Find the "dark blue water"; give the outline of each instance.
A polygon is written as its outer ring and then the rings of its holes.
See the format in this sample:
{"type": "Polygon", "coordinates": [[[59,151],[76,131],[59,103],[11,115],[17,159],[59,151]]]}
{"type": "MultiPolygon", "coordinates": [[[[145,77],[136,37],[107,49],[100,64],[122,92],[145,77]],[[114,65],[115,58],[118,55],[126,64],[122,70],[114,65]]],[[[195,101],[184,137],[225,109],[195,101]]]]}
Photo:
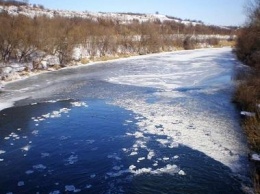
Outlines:
{"type": "Polygon", "coordinates": [[[117,165],[117,161],[115,157],[122,159],[122,147],[129,147],[132,141],[130,137],[125,136],[126,131],[130,130],[134,130],[134,124],[124,122],[127,120],[132,119],[131,112],[107,104],[101,100],[87,100],[88,107],[73,107],[69,101],[64,101],[53,103],[45,103],[22,107],[12,108],[1,112],[0,127],[0,148],[4,148],[5,153],[1,155],[1,159],[5,159],[0,163],[0,193],[5,193],[9,192],[18,193],[48,193],[55,190],[59,190],[63,192],[66,185],[73,185],[84,193],[88,190],[93,193],[110,190],[109,181],[106,181],[106,173],[111,171],[113,167],[117,165]],[[72,109],[67,113],[61,113],[59,117],[48,118],[38,122],[34,119],[41,116],[65,108],[72,109]],[[24,186],[17,186],[20,181],[24,182],[24,186]]]}
{"type": "MultiPolygon", "coordinates": [[[[149,147],[155,149],[157,157],[167,156],[172,159],[165,161],[160,161],[155,169],[162,167],[166,164],[175,164],[185,170],[186,176],[163,174],[142,174],[135,176],[127,170],[131,164],[135,164],[139,156],[130,156],[124,153],[124,148],[130,148],[134,142],[134,138],[125,134],[136,130],[134,115],[129,111],[108,104],[103,100],[87,99],[87,106],[73,107],[70,100],[51,103],[44,103],[7,109],[1,112],[0,123],[0,148],[6,152],[1,155],[0,170],[0,193],[49,193],[55,191],[64,193],[66,189],[72,192],[89,193],[182,193],[243,193],[240,189],[240,180],[232,175],[231,171],[220,163],[215,161],[204,154],[184,146],[173,149],[162,147],[155,141],[157,137],[150,136],[149,147]],[[69,110],[53,118],[45,118],[41,116],[66,108],[69,110]],[[197,170],[197,166],[204,166],[197,170]],[[176,155],[180,157],[174,159],[176,155]]],[[[147,166],[152,166],[152,161],[144,161],[136,167],[141,169],[147,166]]],[[[144,148],[141,152],[147,152],[144,148]]]]}

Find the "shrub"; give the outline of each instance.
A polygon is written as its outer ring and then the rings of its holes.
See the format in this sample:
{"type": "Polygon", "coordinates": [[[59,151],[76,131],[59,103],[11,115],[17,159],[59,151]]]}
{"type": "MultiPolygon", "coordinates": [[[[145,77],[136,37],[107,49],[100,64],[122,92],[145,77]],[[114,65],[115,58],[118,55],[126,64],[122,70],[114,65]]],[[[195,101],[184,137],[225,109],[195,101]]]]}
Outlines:
{"type": "Polygon", "coordinates": [[[196,41],[194,39],[193,40],[191,36],[188,36],[184,39],[183,44],[183,48],[186,50],[190,50],[195,49],[196,45],[196,41]]]}
{"type": "Polygon", "coordinates": [[[82,64],[85,64],[89,63],[89,59],[87,58],[82,58],[81,61],[82,64]]]}

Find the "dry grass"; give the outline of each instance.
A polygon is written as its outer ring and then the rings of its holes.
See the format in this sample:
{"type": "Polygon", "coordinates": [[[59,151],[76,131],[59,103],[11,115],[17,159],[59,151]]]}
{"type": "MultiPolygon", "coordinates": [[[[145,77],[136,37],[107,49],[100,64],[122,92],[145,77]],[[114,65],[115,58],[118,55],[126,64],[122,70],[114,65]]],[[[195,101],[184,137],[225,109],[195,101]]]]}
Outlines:
{"type": "Polygon", "coordinates": [[[238,103],[242,110],[251,111],[257,111],[257,104],[259,104],[260,102],[260,77],[255,76],[253,77],[248,78],[248,80],[242,81],[237,88],[236,93],[235,91],[234,101],[238,103]]]}
{"type": "Polygon", "coordinates": [[[119,59],[121,57],[115,56],[103,56],[97,59],[101,61],[106,61],[115,59],[119,59]]]}
{"type": "Polygon", "coordinates": [[[219,42],[218,46],[221,47],[227,47],[225,46],[234,47],[236,45],[236,41],[220,40],[222,41],[219,41],[219,42]]]}
{"type": "Polygon", "coordinates": [[[81,61],[82,64],[88,64],[90,62],[88,58],[82,58],[81,61]]]}
{"type": "Polygon", "coordinates": [[[244,128],[247,135],[247,138],[249,143],[252,150],[259,152],[260,150],[260,123],[259,110],[255,117],[250,117],[245,119],[243,124],[243,128],[244,128]]]}
{"type": "MultiPolygon", "coordinates": [[[[259,108],[260,100],[260,77],[258,73],[256,73],[256,74],[246,78],[246,80],[241,83],[237,88],[234,98],[234,101],[237,102],[241,109],[242,110],[253,112],[255,113],[255,117],[247,117],[243,119],[243,123],[242,126],[245,131],[250,149],[258,153],[260,152],[260,106],[259,108]]],[[[255,192],[256,194],[260,194],[260,165],[256,162],[253,163],[252,177],[254,185],[255,192]]]]}

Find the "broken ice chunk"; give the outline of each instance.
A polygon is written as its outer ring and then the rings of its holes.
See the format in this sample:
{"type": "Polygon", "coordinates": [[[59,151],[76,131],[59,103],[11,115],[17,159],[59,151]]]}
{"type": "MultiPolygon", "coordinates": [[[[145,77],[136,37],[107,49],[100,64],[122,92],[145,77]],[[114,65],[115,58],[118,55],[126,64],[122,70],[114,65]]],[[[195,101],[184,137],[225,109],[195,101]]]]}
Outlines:
{"type": "Polygon", "coordinates": [[[25,185],[24,181],[19,181],[17,185],[18,186],[20,187],[25,185]]]}
{"type": "Polygon", "coordinates": [[[37,130],[33,130],[35,131],[32,131],[33,136],[34,135],[38,135],[39,131],[37,130]]]}
{"type": "Polygon", "coordinates": [[[48,153],[41,153],[41,157],[43,158],[48,157],[51,155],[48,153]]]}
{"type": "Polygon", "coordinates": [[[58,194],[62,193],[58,190],[56,190],[49,193],[50,194],[58,194]]]}
{"type": "Polygon", "coordinates": [[[72,155],[65,161],[69,162],[67,163],[71,165],[77,162],[78,160],[78,156],[76,155],[72,155]]]}
{"type": "Polygon", "coordinates": [[[182,170],[181,169],[178,173],[179,175],[184,176],[187,174],[182,170]]]}
{"type": "Polygon", "coordinates": [[[136,152],[131,152],[130,156],[133,156],[139,154],[136,152]]]}
{"type": "Polygon", "coordinates": [[[3,150],[0,150],[0,154],[3,154],[7,152],[3,150]]]}
{"type": "Polygon", "coordinates": [[[241,110],[241,115],[250,117],[254,117],[256,114],[252,112],[242,111],[241,110]]]}
{"type": "Polygon", "coordinates": [[[34,164],[33,169],[42,170],[46,169],[47,167],[41,164],[37,164],[39,165],[35,165],[34,164]]]}
{"type": "Polygon", "coordinates": [[[131,171],[135,169],[137,167],[135,165],[131,165],[130,167],[129,165],[129,170],[131,171]]]}
{"type": "Polygon", "coordinates": [[[35,172],[33,170],[28,170],[25,172],[27,175],[32,174],[35,172]]]}
{"type": "Polygon", "coordinates": [[[121,168],[120,166],[115,166],[114,165],[113,170],[119,171],[121,168]]]}
{"type": "Polygon", "coordinates": [[[23,147],[20,149],[24,151],[29,151],[29,150],[31,146],[29,145],[27,145],[23,147]]]}
{"type": "Polygon", "coordinates": [[[66,185],[65,187],[65,191],[73,192],[76,193],[82,191],[80,189],[76,189],[74,185],[66,185]]]}
{"type": "Polygon", "coordinates": [[[84,188],[89,189],[93,186],[91,185],[85,185],[87,186],[84,188]]]}
{"type": "Polygon", "coordinates": [[[147,159],[149,160],[153,159],[151,158],[155,156],[155,155],[154,151],[149,151],[148,156],[147,154],[147,159]]]}
{"type": "Polygon", "coordinates": [[[88,107],[88,105],[84,102],[71,102],[72,106],[77,107],[88,107]]]}
{"type": "Polygon", "coordinates": [[[252,154],[251,156],[251,160],[256,161],[258,161],[259,163],[260,159],[260,155],[255,153],[256,154],[252,154]]]}
{"type": "Polygon", "coordinates": [[[74,185],[66,185],[65,187],[65,191],[74,191],[76,189],[74,185]]]}
{"type": "Polygon", "coordinates": [[[139,157],[137,161],[139,164],[140,161],[145,160],[145,157],[141,157],[140,158],[139,157]]]}

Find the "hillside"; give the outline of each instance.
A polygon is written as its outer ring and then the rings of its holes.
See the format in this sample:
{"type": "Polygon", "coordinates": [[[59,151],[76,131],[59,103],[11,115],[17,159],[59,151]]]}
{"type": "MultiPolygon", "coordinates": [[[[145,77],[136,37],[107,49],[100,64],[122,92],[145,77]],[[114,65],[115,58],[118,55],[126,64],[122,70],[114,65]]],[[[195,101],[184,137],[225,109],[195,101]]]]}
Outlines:
{"type": "Polygon", "coordinates": [[[58,16],[62,17],[71,18],[75,17],[94,20],[98,21],[98,18],[109,18],[113,20],[117,21],[121,24],[128,24],[134,22],[134,21],[145,22],[154,21],[152,22],[158,21],[162,22],[169,21],[173,21],[179,23],[181,23],[187,25],[200,25],[204,24],[200,21],[192,20],[194,21],[188,20],[184,20],[177,18],[159,14],[150,14],[128,13],[107,13],[101,12],[97,13],[86,11],[82,12],[78,11],[60,10],[55,10],[45,9],[41,6],[31,5],[19,5],[21,6],[11,5],[7,6],[1,5],[0,7],[0,11],[2,12],[6,12],[11,15],[19,15],[19,14],[27,16],[31,18],[32,18],[40,16],[46,16],[50,18],[52,18],[58,16]]]}

